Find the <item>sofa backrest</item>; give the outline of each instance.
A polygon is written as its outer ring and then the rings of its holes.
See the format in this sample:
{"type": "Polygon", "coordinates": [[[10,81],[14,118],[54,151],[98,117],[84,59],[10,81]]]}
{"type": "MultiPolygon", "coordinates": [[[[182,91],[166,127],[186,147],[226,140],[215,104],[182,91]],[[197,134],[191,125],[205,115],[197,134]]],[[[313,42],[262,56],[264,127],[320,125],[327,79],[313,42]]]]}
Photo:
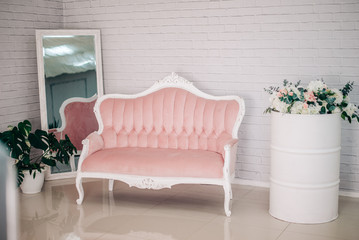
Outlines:
{"type": "Polygon", "coordinates": [[[105,95],[96,103],[95,110],[100,126],[99,132],[102,136],[105,144],[105,148],[124,147],[153,147],[164,148],[197,149],[218,151],[218,138],[237,138],[237,134],[239,125],[244,113],[244,107],[243,100],[238,97],[214,97],[203,93],[198,90],[190,91],[194,89],[193,85],[175,84],[166,84],[158,85],[138,95],[105,95]]]}

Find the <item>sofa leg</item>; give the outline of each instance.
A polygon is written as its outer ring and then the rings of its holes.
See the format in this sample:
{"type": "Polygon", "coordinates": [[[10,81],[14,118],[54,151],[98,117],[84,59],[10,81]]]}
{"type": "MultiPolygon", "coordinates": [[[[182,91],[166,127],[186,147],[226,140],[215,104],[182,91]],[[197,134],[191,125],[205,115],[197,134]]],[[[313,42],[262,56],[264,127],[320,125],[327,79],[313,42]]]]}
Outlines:
{"type": "Polygon", "coordinates": [[[79,197],[76,201],[78,205],[81,205],[83,201],[84,197],[84,192],[82,184],[82,179],[81,177],[77,177],[76,180],[76,187],[78,191],[79,197]]]}
{"type": "Polygon", "coordinates": [[[231,192],[231,184],[229,183],[225,183],[223,186],[225,195],[224,204],[224,209],[227,217],[231,216],[230,206],[231,192]]]}
{"type": "Polygon", "coordinates": [[[113,191],[114,181],[114,179],[109,179],[109,191],[113,191]]]}

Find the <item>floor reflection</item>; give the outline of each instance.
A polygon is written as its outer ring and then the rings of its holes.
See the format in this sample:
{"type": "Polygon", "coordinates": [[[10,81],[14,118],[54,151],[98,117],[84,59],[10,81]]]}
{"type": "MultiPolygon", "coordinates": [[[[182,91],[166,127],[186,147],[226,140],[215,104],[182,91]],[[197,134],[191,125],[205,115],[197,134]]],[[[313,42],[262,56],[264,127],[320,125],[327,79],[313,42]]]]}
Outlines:
{"type": "Polygon", "coordinates": [[[28,240],[119,240],[196,240],[200,239],[213,240],[223,239],[248,240],[277,240],[308,239],[357,240],[359,235],[359,198],[340,197],[339,206],[339,219],[325,224],[293,224],[275,219],[268,214],[269,202],[269,189],[238,185],[233,185],[232,216],[226,217],[223,210],[223,189],[217,186],[201,185],[174,185],[172,189],[154,190],[145,190],[129,187],[125,184],[116,181],[113,192],[108,193],[108,182],[103,180],[86,180],[83,185],[86,193],[83,204],[79,206],[75,203],[78,196],[74,179],[55,181],[47,181],[41,193],[30,195],[19,194],[20,202],[19,212],[21,221],[19,239],[28,240]]]}
{"type": "MultiPolygon", "coordinates": [[[[30,195],[20,194],[20,213],[21,227],[20,239],[62,239],[66,240],[89,239],[141,239],[176,240],[187,238],[198,229],[206,225],[212,219],[217,216],[208,215],[208,219],[193,219],[190,217],[179,217],[175,214],[153,214],[150,210],[157,206],[166,199],[173,197],[175,193],[165,191],[161,192],[157,191],[138,196],[141,192],[130,188],[124,187],[113,192],[108,192],[107,182],[101,181],[84,183],[84,188],[87,193],[87,197],[82,205],[76,205],[77,194],[74,183],[66,184],[57,186],[51,182],[47,182],[46,186],[41,193],[30,195]]],[[[223,224],[218,225],[220,231],[223,232],[223,239],[230,239],[229,222],[229,218],[223,217],[223,224]]]]}

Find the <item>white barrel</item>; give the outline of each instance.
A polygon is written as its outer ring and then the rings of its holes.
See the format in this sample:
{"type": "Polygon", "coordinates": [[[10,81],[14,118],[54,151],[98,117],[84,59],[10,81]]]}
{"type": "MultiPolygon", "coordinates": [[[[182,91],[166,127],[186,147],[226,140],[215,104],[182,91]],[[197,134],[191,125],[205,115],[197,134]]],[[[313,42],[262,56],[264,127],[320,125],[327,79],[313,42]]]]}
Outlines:
{"type": "Polygon", "coordinates": [[[320,223],[332,221],[338,217],[338,199],[339,183],[340,161],[341,137],[341,121],[340,114],[310,115],[286,114],[271,112],[271,174],[270,197],[270,207],[269,212],[273,217],[290,222],[301,223],[320,223]]]}

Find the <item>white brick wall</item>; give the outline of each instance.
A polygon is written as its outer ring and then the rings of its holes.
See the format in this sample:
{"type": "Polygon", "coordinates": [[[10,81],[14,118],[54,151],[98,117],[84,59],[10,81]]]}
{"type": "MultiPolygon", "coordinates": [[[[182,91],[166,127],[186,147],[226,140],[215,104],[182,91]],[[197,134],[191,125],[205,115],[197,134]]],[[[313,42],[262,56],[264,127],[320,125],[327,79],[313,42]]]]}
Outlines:
{"type": "MultiPolygon", "coordinates": [[[[0,20],[1,32],[0,46],[8,51],[0,49],[1,59],[1,80],[2,84],[9,81],[6,92],[11,91],[13,82],[23,83],[26,89],[21,89],[19,102],[8,100],[15,95],[5,93],[1,87],[0,119],[1,127],[7,123],[27,117],[38,119],[38,105],[36,81],[36,67],[34,37],[34,28],[56,28],[63,19],[65,28],[89,28],[102,29],[103,64],[105,92],[135,93],[146,89],[159,79],[174,71],[194,82],[199,89],[215,95],[235,94],[246,98],[247,114],[241,127],[236,172],[237,177],[242,179],[267,182],[269,178],[270,148],[269,116],[262,113],[268,104],[263,88],[272,85],[279,85],[284,78],[295,82],[300,79],[305,83],[322,77],[330,86],[341,87],[348,81],[355,81],[355,89],[351,96],[354,102],[359,103],[359,0],[262,0],[258,1],[234,0],[145,0],[141,1],[125,0],[63,0],[63,17],[61,20],[61,3],[55,4],[51,1],[44,2],[48,9],[33,7],[38,3],[28,3],[2,4],[0,20]],[[20,28],[22,34],[14,40],[15,31],[20,28]],[[25,13],[26,21],[22,20],[22,15],[15,15],[15,11],[25,13]],[[17,113],[8,115],[3,110],[17,113]],[[9,51],[16,47],[22,51],[9,51]],[[28,40],[24,41],[21,36],[27,36],[28,40]],[[22,103],[26,103],[26,108],[22,107],[22,103]]],[[[350,125],[343,122],[343,134],[341,168],[341,189],[359,192],[359,124],[350,125]]]]}
{"type": "Polygon", "coordinates": [[[40,127],[40,115],[37,73],[35,29],[48,28],[62,28],[62,11],[63,5],[62,0],[55,1],[35,0],[0,0],[0,131],[3,131],[9,125],[13,125],[25,119],[29,119],[37,129],[40,127]]]}
{"type": "MultiPolygon", "coordinates": [[[[255,1],[235,0],[231,1],[219,0],[181,0],[113,1],[107,0],[78,2],[71,0],[66,0],[64,7],[64,24],[66,28],[99,28],[102,32],[103,61],[105,92],[135,93],[146,89],[159,79],[174,71],[195,82],[196,87],[215,95],[236,94],[246,98],[247,113],[240,131],[240,144],[236,168],[237,178],[259,181],[268,181],[270,158],[269,141],[270,135],[269,116],[262,113],[268,104],[263,88],[272,85],[279,85],[284,78],[293,81],[301,80],[306,83],[314,79],[322,78],[333,87],[340,87],[348,81],[355,81],[355,89],[352,95],[352,100],[359,104],[359,0],[293,1],[255,1]]],[[[359,191],[359,124],[350,125],[343,122],[343,145],[341,169],[341,189],[359,191]]]]}

